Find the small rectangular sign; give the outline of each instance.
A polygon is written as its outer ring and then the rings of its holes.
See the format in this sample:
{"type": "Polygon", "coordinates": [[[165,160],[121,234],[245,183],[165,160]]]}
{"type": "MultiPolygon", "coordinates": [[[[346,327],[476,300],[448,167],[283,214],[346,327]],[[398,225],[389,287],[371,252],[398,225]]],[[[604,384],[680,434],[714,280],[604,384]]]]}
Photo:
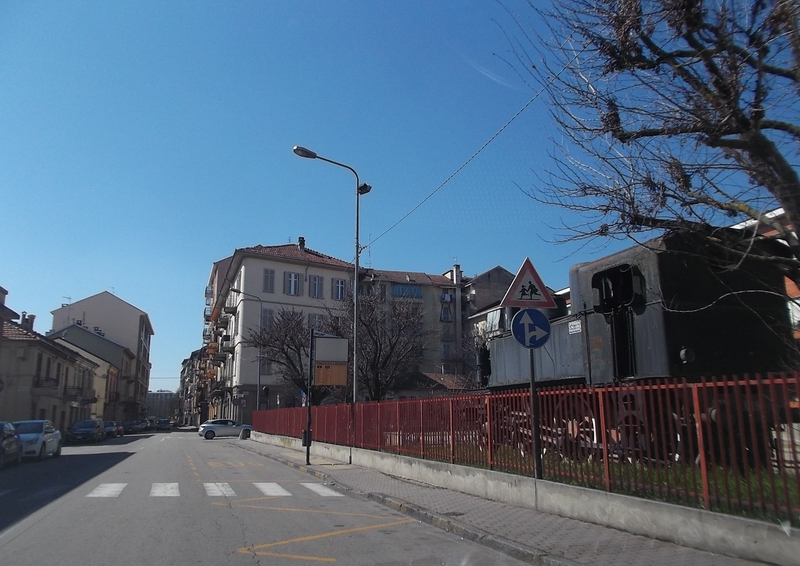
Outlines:
{"type": "Polygon", "coordinates": [[[313,384],[318,386],[322,385],[333,386],[347,386],[347,362],[316,362],[314,369],[314,373],[313,384]]]}
{"type": "Polygon", "coordinates": [[[581,320],[573,320],[575,321],[570,321],[568,324],[568,332],[569,334],[573,334],[580,333],[582,329],[581,320]]]}

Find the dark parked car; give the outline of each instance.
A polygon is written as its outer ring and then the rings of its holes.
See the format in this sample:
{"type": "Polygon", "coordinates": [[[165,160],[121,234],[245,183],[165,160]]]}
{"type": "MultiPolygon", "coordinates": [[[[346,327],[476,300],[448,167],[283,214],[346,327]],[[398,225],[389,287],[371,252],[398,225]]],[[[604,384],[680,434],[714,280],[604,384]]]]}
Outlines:
{"type": "Polygon", "coordinates": [[[123,424],[125,434],[131,434],[135,433],[140,432],[140,430],[137,425],[137,421],[125,421],[123,424]]]}
{"type": "Polygon", "coordinates": [[[105,434],[106,438],[116,438],[117,434],[117,423],[114,421],[105,421],[104,426],[105,434]]]}
{"type": "Polygon", "coordinates": [[[13,463],[18,465],[22,462],[23,451],[21,442],[12,423],[0,421],[0,468],[3,468],[6,463],[13,463]]]}
{"type": "Polygon", "coordinates": [[[169,431],[171,428],[171,424],[170,419],[166,418],[162,418],[157,421],[156,426],[156,430],[161,431],[169,431]]]}
{"type": "Polygon", "coordinates": [[[78,421],[69,427],[66,435],[66,439],[68,443],[83,442],[101,442],[105,437],[105,427],[103,421],[99,419],[87,419],[78,421]]]}

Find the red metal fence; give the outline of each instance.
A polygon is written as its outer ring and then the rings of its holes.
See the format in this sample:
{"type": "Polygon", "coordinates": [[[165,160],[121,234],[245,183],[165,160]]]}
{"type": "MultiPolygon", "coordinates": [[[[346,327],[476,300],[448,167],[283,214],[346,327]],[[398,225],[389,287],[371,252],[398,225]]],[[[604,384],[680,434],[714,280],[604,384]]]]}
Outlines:
{"type": "MultiPolygon", "coordinates": [[[[661,380],[600,387],[578,386],[537,389],[543,477],[547,479],[768,520],[788,521],[800,527],[800,406],[798,399],[800,373],[711,379],[691,383],[661,380]]],[[[533,432],[529,389],[496,393],[395,401],[312,407],[312,440],[534,476],[533,432]]],[[[254,413],[254,430],[300,438],[308,416],[306,407],[254,413]]]]}

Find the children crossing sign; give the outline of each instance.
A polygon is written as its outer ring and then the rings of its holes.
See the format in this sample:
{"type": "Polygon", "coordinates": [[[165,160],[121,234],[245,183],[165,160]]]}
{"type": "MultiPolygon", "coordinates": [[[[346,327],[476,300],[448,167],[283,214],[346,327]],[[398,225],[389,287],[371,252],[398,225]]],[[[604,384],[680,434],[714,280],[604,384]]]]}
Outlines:
{"type": "Polygon", "coordinates": [[[501,307],[542,308],[555,308],[556,304],[530,260],[526,258],[500,304],[501,307]]]}

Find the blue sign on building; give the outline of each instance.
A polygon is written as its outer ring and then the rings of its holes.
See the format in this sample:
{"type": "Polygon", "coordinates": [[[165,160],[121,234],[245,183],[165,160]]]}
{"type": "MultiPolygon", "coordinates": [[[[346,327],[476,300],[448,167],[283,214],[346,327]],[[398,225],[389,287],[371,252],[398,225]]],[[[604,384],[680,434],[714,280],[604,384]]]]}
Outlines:
{"type": "Polygon", "coordinates": [[[527,348],[538,348],[543,346],[548,340],[550,335],[551,329],[549,321],[545,314],[536,309],[529,308],[523,309],[516,313],[512,320],[511,327],[512,334],[517,341],[523,346],[527,348]]]}

